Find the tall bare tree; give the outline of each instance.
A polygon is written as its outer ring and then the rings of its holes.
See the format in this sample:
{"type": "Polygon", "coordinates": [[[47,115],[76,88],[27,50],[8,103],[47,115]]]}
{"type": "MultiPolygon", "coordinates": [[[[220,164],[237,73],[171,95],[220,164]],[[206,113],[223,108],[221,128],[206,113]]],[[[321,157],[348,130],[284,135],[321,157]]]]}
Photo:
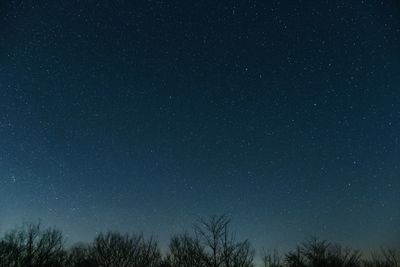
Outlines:
{"type": "Polygon", "coordinates": [[[241,242],[236,242],[234,236],[230,231],[229,226],[231,222],[229,218],[225,216],[213,216],[208,219],[200,219],[198,223],[195,226],[195,233],[196,237],[204,247],[204,260],[207,267],[248,267],[253,266],[254,251],[251,247],[249,241],[245,240],[241,242]]]}
{"type": "Polygon", "coordinates": [[[206,219],[202,219],[194,226],[194,237],[187,234],[176,236],[171,239],[170,248],[168,259],[172,267],[187,267],[191,266],[202,267],[249,267],[253,266],[254,251],[247,240],[240,242],[236,242],[234,237],[229,230],[230,219],[225,216],[213,217],[206,219]]]}

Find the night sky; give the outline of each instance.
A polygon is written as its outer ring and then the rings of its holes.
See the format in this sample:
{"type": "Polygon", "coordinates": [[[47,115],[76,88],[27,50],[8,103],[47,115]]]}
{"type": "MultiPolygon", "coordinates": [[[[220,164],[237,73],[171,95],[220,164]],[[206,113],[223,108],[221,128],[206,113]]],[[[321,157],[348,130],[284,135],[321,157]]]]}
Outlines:
{"type": "Polygon", "coordinates": [[[70,243],[91,240],[99,231],[112,230],[155,234],[163,246],[167,246],[170,235],[190,228],[197,218],[217,214],[228,214],[233,220],[233,228],[239,238],[249,238],[255,248],[289,248],[313,235],[362,249],[400,244],[400,6],[398,1],[263,1],[259,0],[237,1],[112,0],[24,1],[0,1],[0,233],[26,221],[42,220],[45,225],[56,225],[67,235],[70,243]]]}

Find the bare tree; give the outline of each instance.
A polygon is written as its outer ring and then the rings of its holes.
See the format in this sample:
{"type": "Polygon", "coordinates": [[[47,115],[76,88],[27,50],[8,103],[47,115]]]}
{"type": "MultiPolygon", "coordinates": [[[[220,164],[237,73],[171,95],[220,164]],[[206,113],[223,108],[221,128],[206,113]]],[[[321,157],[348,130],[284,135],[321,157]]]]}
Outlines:
{"type": "Polygon", "coordinates": [[[321,266],[328,267],[357,267],[361,266],[361,254],[357,251],[342,247],[338,245],[333,245],[325,241],[320,241],[313,237],[312,239],[298,247],[295,251],[289,252],[286,256],[286,260],[287,266],[292,267],[317,267],[321,266]]]}
{"type": "Polygon", "coordinates": [[[400,265],[400,251],[398,250],[386,248],[381,248],[381,250],[377,253],[372,253],[371,255],[371,259],[362,261],[364,262],[363,266],[366,267],[399,267],[400,265]]]}
{"type": "Polygon", "coordinates": [[[1,261],[0,266],[29,267],[62,266],[65,256],[63,248],[64,241],[61,232],[55,229],[50,228],[46,229],[42,229],[40,224],[26,224],[22,228],[11,231],[6,234],[0,244],[0,259],[1,261]]]}
{"type": "Polygon", "coordinates": [[[283,266],[281,262],[281,258],[277,250],[275,249],[272,251],[268,251],[264,249],[262,251],[262,261],[263,267],[279,267],[283,266]]]}
{"type": "Polygon", "coordinates": [[[386,249],[382,248],[381,252],[386,262],[387,263],[391,266],[395,267],[399,267],[400,265],[400,251],[398,251],[394,249],[386,249]]]}
{"type": "Polygon", "coordinates": [[[230,219],[224,216],[214,217],[207,220],[201,219],[194,227],[194,236],[191,236],[187,233],[173,237],[170,243],[170,251],[167,257],[167,262],[174,267],[189,267],[193,266],[200,267],[249,267],[253,266],[254,251],[247,240],[240,242],[236,242],[233,235],[229,232],[230,219]]]}
{"type": "Polygon", "coordinates": [[[89,245],[87,245],[80,243],[82,244],[77,244],[73,246],[68,250],[66,259],[65,264],[66,267],[96,267],[98,266],[94,259],[92,259],[89,245]]]}
{"type": "Polygon", "coordinates": [[[213,216],[207,220],[201,219],[195,226],[195,232],[196,238],[204,247],[203,259],[207,267],[248,267],[253,266],[254,250],[252,249],[248,240],[241,242],[236,242],[233,234],[231,234],[229,230],[230,220],[227,216],[213,216]]]}
{"type": "Polygon", "coordinates": [[[177,267],[192,267],[190,266],[204,267],[205,265],[204,260],[203,262],[204,256],[204,248],[200,244],[199,240],[195,238],[191,237],[186,233],[181,235],[177,235],[171,238],[169,249],[170,250],[166,260],[170,266],[177,267]]]}
{"type": "Polygon", "coordinates": [[[285,260],[288,267],[304,267],[309,266],[306,264],[306,260],[304,256],[300,247],[297,247],[295,251],[292,251],[286,254],[285,260]]]}
{"type": "Polygon", "coordinates": [[[152,238],[145,240],[142,234],[138,235],[133,234],[131,235],[125,234],[125,235],[115,232],[109,232],[105,235],[101,234],[96,237],[91,248],[90,256],[99,267],[150,267],[157,266],[161,260],[161,255],[156,241],[152,238]]]}

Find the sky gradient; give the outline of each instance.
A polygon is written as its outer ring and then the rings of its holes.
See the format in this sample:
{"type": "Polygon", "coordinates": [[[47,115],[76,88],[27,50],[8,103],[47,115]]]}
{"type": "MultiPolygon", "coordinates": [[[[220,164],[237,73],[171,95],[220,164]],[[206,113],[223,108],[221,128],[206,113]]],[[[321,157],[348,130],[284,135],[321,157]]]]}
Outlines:
{"type": "Polygon", "coordinates": [[[196,218],[217,214],[226,214],[232,217],[234,231],[242,238],[248,238],[256,248],[269,247],[288,248],[312,235],[364,249],[385,245],[400,246],[400,8],[398,1],[169,1],[165,0],[131,1],[3,1],[0,5],[0,233],[24,221],[42,220],[45,225],[58,225],[72,242],[90,240],[97,232],[112,229],[124,232],[139,231],[156,235],[165,247],[170,235],[190,228],[196,218]]]}

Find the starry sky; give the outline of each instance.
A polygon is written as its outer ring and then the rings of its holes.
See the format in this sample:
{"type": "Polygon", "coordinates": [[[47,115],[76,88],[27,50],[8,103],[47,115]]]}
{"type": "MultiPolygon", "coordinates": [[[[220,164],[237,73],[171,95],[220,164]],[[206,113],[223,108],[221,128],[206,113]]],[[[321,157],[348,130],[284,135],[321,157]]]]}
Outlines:
{"type": "Polygon", "coordinates": [[[364,249],[387,245],[400,245],[400,8],[399,1],[301,1],[220,0],[216,1],[137,0],[0,1],[0,233],[25,221],[42,220],[45,225],[58,225],[72,242],[91,240],[97,232],[110,229],[155,234],[165,247],[170,235],[190,228],[197,218],[217,214],[228,214],[233,220],[233,228],[239,238],[249,238],[255,248],[267,247],[288,248],[312,235],[364,249]]]}

